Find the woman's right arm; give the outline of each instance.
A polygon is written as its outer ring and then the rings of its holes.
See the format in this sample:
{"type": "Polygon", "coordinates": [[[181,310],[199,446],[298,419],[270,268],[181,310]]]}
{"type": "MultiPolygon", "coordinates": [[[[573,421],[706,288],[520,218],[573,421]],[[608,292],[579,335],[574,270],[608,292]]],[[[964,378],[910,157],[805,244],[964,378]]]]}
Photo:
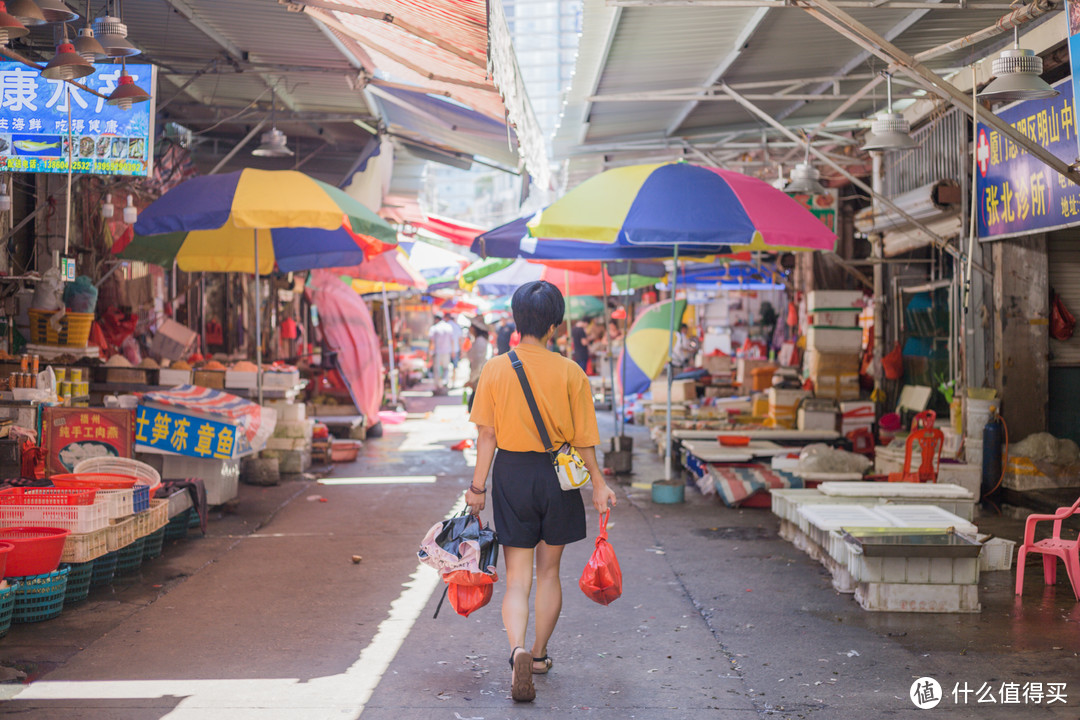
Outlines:
{"type": "Polygon", "coordinates": [[[466,502],[474,515],[478,515],[484,509],[486,502],[486,483],[494,457],[496,449],[496,438],[494,426],[478,425],[477,456],[471,488],[466,493],[466,502]],[[482,491],[474,493],[473,488],[482,491]]]}

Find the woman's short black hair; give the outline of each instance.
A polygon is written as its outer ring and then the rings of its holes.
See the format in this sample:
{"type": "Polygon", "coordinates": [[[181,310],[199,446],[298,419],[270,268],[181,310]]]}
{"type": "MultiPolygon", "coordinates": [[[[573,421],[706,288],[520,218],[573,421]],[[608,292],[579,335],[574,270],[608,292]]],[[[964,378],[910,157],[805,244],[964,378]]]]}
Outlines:
{"type": "Polygon", "coordinates": [[[556,285],[541,280],[524,284],[515,291],[511,301],[511,306],[516,326],[521,335],[534,337],[539,339],[544,337],[552,326],[560,324],[563,320],[565,312],[565,300],[556,285]]]}

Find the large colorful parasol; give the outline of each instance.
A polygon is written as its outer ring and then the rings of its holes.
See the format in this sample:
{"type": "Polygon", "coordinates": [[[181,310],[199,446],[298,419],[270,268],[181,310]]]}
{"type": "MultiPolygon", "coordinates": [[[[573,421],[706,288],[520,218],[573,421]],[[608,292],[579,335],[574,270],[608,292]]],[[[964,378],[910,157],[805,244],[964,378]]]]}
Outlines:
{"type": "Polygon", "coordinates": [[[629,166],[605,171],[585,181],[535,216],[527,225],[533,238],[564,238],[607,245],[622,244],[666,248],[679,247],[683,255],[718,246],[755,250],[832,250],[837,237],[803,205],[762,180],[728,170],[679,162],[629,166]]]}
{"type": "Polygon", "coordinates": [[[626,334],[623,353],[619,357],[618,376],[624,395],[647,392],[652,381],[659,377],[670,361],[669,348],[669,338],[677,328],[672,326],[672,316],[678,322],[684,315],[687,305],[686,300],[676,300],[673,313],[670,299],[650,306],[642,311],[626,334]]]}
{"type": "Polygon", "coordinates": [[[143,210],[134,226],[135,238],[113,251],[124,258],[145,260],[167,266],[174,258],[180,270],[188,272],[254,272],[257,256],[259,274],[268,274],[276,268],[285,272],[318,268],[355,265],[396,245],[396,231],[380,217],[341,190],[296,171],[264,171],[250,168],[227,174],[195,177],[180,184],[143,210]]]}

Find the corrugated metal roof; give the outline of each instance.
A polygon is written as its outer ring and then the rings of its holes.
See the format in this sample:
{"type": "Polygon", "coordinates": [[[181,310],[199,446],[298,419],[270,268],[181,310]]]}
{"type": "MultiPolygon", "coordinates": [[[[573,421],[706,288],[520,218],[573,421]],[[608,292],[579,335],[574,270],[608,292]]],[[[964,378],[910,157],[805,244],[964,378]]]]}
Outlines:
{"type": "MultiPolygon", "coordinates": [[[[591,101],[592,96],[700,89],[713,80],[713,73],[726,61],[721,79],[747,94],[762,95],[779,92],[776,87],[745,89],[746,83],[859,74],[863,78],[836,82],[836,92],[843,97],[861,88],[884,64],[811,15],[796,8],[772,8],[762,16],[760,8],[626,6],[608,9],[604,0],[585,0],[583,29],[578,62],[555,143],[556,155],[574,158],[568,177],[573,178],[589,152],[599,153],[605,166],[661,155],[687,156],[683,138],[717,137],[730,132],[750,133],[741,142],[760,137],[764,125],[732,101],[652,101],[642,97],[620,101],[591,101]],[[734,54],[736,38],[744,41],[734,54]]],[[[921,52],[994,24],[1005,11],[980,9],[930,10],[882,8],[847,10],[855,17],[911,54],[921,52]]],[[[778,95],[774,98],[752,100],[768,113],[802,127],[812,127],[835,109],[842,100],[808,102],[778,95]]],[[[849,107],[841,119],[850,127],[884,106],[884,86],[849,107]]],[[[947,70],[981,48],[971,46],[927,63],[937,70],[947,70]]],[[[834,92],[832,84],[817,80],[787,91],[800,95],[834,92]]],[[[897,97],[911,92],[910,86],[894,85],[897,97]]],[[[1001,42],[1000,38],[982,44],[982,48],[1001,42]]]]}

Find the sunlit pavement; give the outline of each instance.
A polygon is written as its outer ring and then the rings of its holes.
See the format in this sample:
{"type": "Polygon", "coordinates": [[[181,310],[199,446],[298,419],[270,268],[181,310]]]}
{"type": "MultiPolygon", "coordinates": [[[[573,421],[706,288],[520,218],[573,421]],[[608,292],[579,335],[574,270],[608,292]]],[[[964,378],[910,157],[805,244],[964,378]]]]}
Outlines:
{"type": "MultiPolygon", "coordinates": [[[[1045,591],[1032,578],[1024,604],[1013,603],[1010,573],[985,574],[980,616],[863,613],[849,596],[834,593],[822,568],[776,536],[776,520],[765,510],[730,511],[691,491],[683,506],[654,506],[645,493],[623,485],[609,530],[624,571],[625,595],[609,607],[596,606],[577,589],[577,579],[591,549],[591,540],[569,547],[564,565],[564,612],[550,649],[555,668],[537,681],[537,702],[518,706],[509,699],[508,651],[499,613],[501,582],[490,605],[463,619],[447,606],[432,620],[442,585],[434,571],[418,566],[414,550],[427,527],[456,509],[471,477],[468,454],[449,447],[471,433],[458,394],[436,399],[421,391],[406,398],[413,418],[366,445],[358,462],[336,468],[326,485],[303,479],[271,488],[242,487],[238,512],[211,522],[209,535],[167,545],[165,555],[46,624],[15,627],[0,643],[0,664],[27,670],[33,683],[1,685],[0,715],[33,719],[382,718],[469,720],[531,717],[656,718],[833,718],[913,717],[908,691],[915,677],[934,676],[948,692],[956,683],[1073,682],[1070,706],[955,705],[950,698],[937,709],[951,717],[1077,717],[1080,698],[1076,651],[1080,644],[1080,612],[1063,584],[1045,591]]],[[[636,480],[652,481],[662,469],[640,433],[636,480]]],[[[591,539],[596,515],[589,510],[591,539]]]]}

